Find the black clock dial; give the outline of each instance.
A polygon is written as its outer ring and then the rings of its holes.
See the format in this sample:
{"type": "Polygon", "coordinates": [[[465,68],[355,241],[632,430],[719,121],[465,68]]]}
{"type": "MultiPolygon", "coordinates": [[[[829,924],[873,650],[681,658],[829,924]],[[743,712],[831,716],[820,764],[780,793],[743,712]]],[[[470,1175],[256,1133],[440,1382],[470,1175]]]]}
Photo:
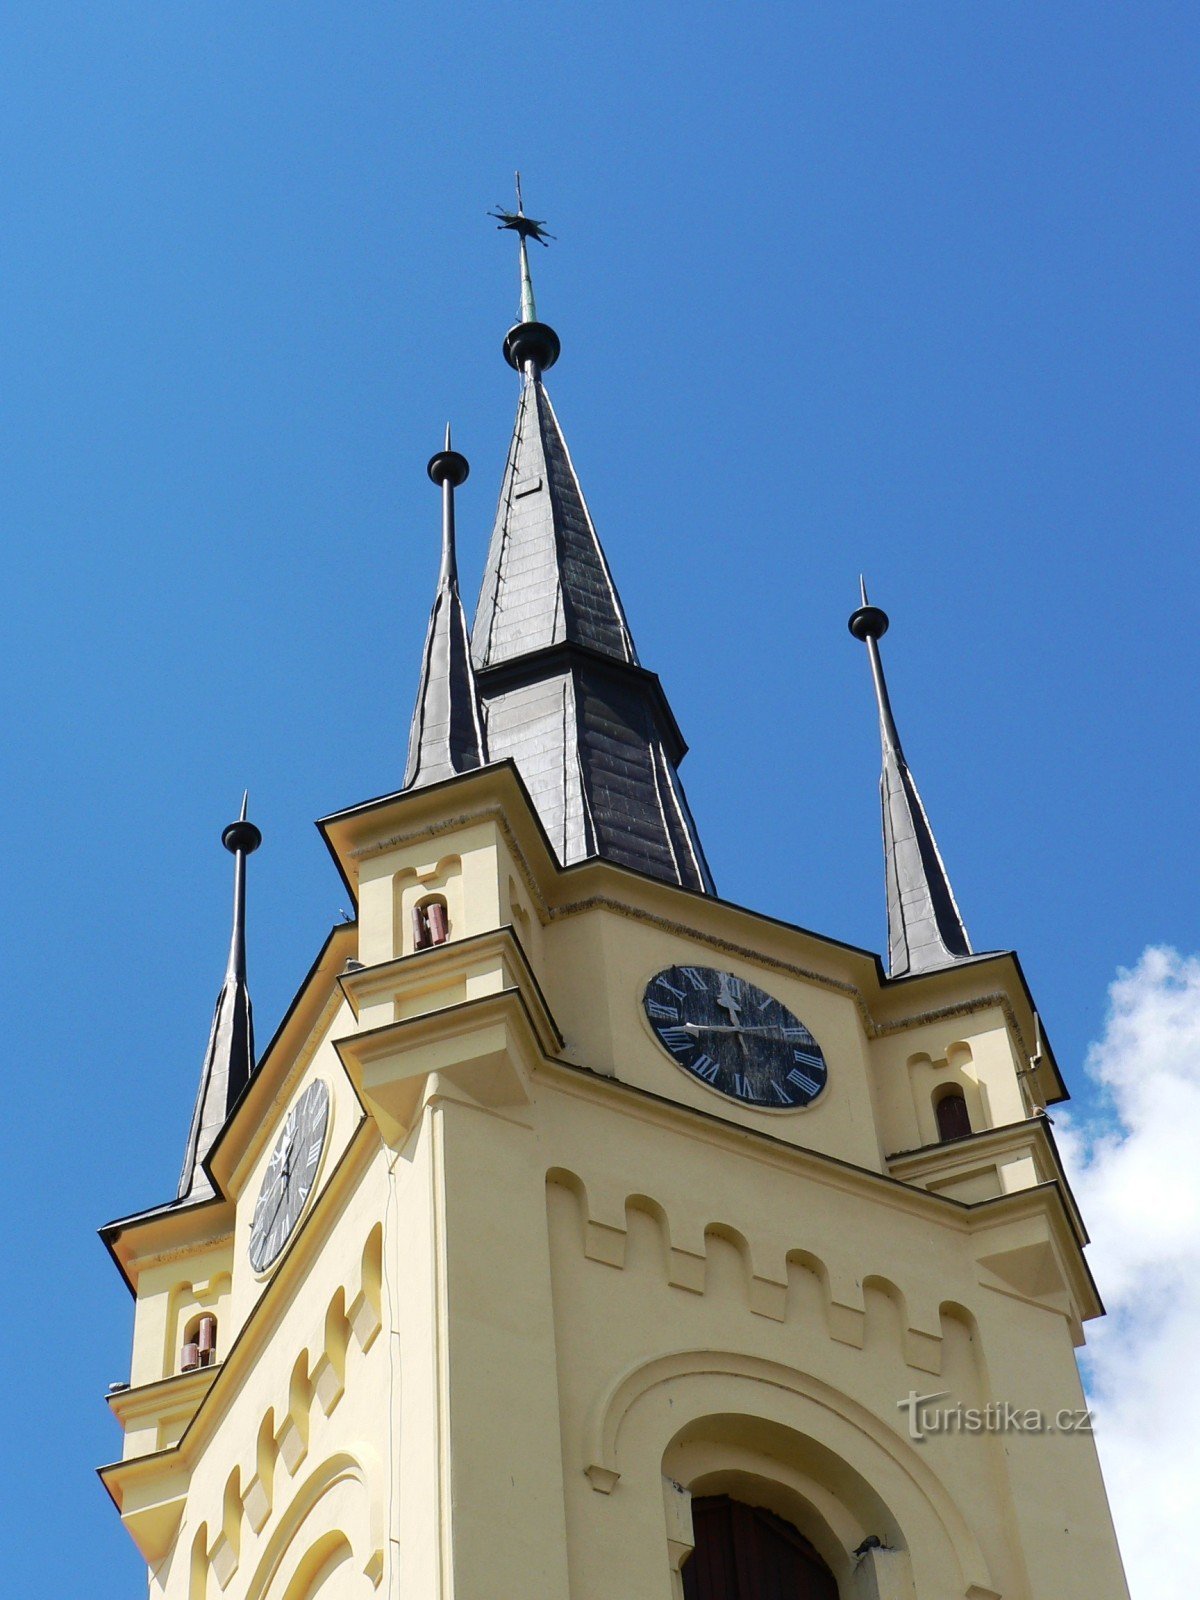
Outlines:
{"type": "Polygon", "coordinates": [[[251,1224],[249,1256],[255,1272],[265,1271],[278,1257],[300,1218],[315,1181],[328,1127],[329,1097],[327,1085],[318,1079],[310,1084],[292,1107],[274,1147],[262,1184],[251,1224]]]}
{"type": "Polygon", "coordinates": [[[646,1015],[658,1039],[680,1066],[715,1090],[742,1103],[764,1109],[799,1109],[809,1104],[826,1085],[827,1069],[822,1051],[811,1033],[782,1003],[764,991],[732,974],[702,967],[680,966],[667,968],[648,982],[643,998],[646,1015]]]}

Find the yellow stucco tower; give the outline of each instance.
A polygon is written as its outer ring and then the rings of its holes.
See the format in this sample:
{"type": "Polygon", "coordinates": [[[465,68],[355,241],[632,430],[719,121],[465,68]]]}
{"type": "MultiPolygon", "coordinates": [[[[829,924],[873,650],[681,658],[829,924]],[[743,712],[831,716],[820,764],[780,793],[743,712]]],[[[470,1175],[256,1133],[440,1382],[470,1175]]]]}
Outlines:
{"type": "Polygon", "coordinates": [[[443,496],[442,559],[402,788],[320,823],[358,915],[331,932],[274,1037],[256,1061],[245,974],[246,863],[260,836],[245,814],[224,835],[236,862],[234,932],[176,1200],[107,1225],[102,1234],[137,1303],[130,1383],[110,1396],[125,1448],[100,1474],[147,1565],[154,1600],[852,1600],[1118,1600],[1126,1591],[1073,1353],[1099,1304],[1044,1108],[1065,1093],[1015,955],[973,953],[895,728],[878,647],[888,619],[863,596],[850,628],[867,645],[882,729],[890,961],[718,899],[677,773],[685,748],[658,679],[641,665],[543,380],[560,346],[534,309],[525,245],[541,228],[519,209],[499,219],[520,238],[523,314],[504,342],[521,394],[479,606],[468,634],[454,560],[454,497],[468,466],[447,440],[429,469],[443,496]]]}

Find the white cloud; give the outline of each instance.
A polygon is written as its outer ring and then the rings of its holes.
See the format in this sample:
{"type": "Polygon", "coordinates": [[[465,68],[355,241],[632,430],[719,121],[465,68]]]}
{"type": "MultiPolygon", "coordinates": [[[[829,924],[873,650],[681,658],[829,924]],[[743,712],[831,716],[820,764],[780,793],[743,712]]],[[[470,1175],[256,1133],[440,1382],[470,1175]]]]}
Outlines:
{"type": "Polygon", "coordinates": [[[1091,1119],[1056,1116],[1064,1162],[1093,1240],[1087,1256],[1110,1314],[1090,1327],[1083,1374],[1097,1414],[1096,1437],[1134,1600],[1164,1600],[1192,1594],[1190,1531],[1200,1500],[1200,957],[1184,957],[1169,948],[1150,947],[1132,970],[1121,969],[1109,990],[1110,1008],[1103,1037],[1089,1051],[1086,1069],[1102,1089],[1102,1113],[1091,1119]]]}

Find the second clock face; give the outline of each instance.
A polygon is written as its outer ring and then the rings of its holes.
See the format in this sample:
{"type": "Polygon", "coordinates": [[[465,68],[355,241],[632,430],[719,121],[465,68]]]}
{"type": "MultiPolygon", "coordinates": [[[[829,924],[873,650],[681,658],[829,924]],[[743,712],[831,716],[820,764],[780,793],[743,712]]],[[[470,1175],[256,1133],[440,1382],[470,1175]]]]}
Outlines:
{"type": "Polygon", "coordinates": [[[250,1231],[250,1261],[254,1271],[262,1273],[276,1261],[296,1226],[314,1184],[324,1145],[329,1120],[329,1090],[320,1079],[311,1082],[290,1110],[271,1155],[256,1204],[250,1231]]]}
{"type": "Polygon", "coordinates": [[[763,1109],[799,1109],[809,1104],[826,1085],[827,1069],[823,1054],[809,1030],[778,999],[726,971],[681,965],[660,971],[646,986],[643,1003],[648,1020],[661,1044],[686,1071],[730,1098],[763,1109]]]}

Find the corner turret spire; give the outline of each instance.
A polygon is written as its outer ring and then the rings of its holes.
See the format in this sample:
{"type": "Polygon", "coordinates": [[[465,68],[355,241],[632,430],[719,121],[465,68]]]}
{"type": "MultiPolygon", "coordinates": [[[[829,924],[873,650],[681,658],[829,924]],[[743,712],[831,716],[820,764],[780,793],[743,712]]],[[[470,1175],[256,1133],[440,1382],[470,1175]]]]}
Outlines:
{"type": "Polygon", "coordinates": [[[519,237],[523,318],[504,338],[505,359],[521,374],[521,394],[472,634],[472,650],[487,733],[490,760],[514,759],[564,866],[596,855],[688,888],[711,892],[712,881],[676,768],[687,750],[657,677],[641,667],[620,599],[542,376],[560,354],[559,336],[536,318],[526,240],[547,241],[544,223],[525,216],[519,186],[517,211],[491,213],[519,237]]]}
{"type": "Polygon", "coordinates": [[[861,605],[849,618],[849,630],[867,646],[879,715],[882,750],[881,792],[889,933],[889,973],[894,977],[946,967],[973,953],[932,829],[903,752],[886,685],[878,642],[890,626],[886,612],[868,602],[865,582],[860,578],[861,605]]]}
{"type": "Polygon", "coordinates": [[[447,423],[444,449],[429,460],[428,475],[442,490],[442,551],[437,590],[428,626],[416,704],[411,725],[404,789],[430,784],[483,765],[484,743],[466,619],[459,592],[455,543],[455,488],[465,481],[470,470],[466,458],[452,449],[450,427],[447,423]]]}
{"type": "Polygon", "coordinates": [[[248,794],[244,794],[240,817],[224,829],[221,841],[235,859],[233,925],[226,975],[216,1005],[178,1189],[179,1200],[209,1199],[214,1193],[202,1164],[254,1069],[253,1017],[246,976],[246,859],[263,841],[259,829],[247,819],[248,794]]]}

